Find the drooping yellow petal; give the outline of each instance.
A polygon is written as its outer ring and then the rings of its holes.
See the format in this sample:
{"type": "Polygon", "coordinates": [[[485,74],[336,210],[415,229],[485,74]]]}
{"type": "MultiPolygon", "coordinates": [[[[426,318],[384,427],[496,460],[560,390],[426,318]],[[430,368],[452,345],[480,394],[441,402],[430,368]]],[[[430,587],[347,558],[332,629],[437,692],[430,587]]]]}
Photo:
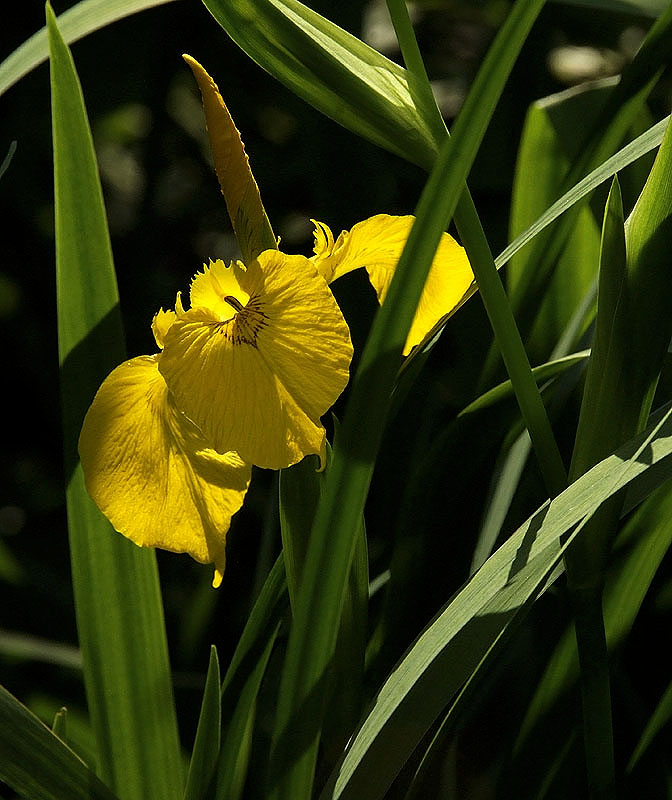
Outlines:
{"type": "Polygon", "coordinates": [[[245,262],[249,262],[264,250],[277,248],[277,243],[262,203],[258,187],[250,169],[248,157],[238,131],[214,81],[197,61],[185,54],[183,58],[190,67],[200,88],[214,163],[216,172],[235,234],[245,262]]]}
{"type": "MultiPolygon", "coordinates": [[[[323,223],[315,223],[315,255],[312,260],[328,283],[357,268],[364,267],[377,294],[379,302],[383,302],[414,220],[413,215],[395,216],[380,214],[356,224],[350,231],[343,231],[335,241],[329,228],[323,223]]],[[[473,280],[473,274],[464,249],[448,234],[444,232],[432,264],[403,352],[406,356],[414,346],[420,343],[439,320],[448,315],[458,306],[473,280]]]]}
{"type": "Polygon", "coordinates": [[[116,529],[140,546],[157,547],[175,552],[185,552],[201,563],[215,563],[215,583],[220,582],[225,563],[225,540],[232,516],[241,506],[250,480],[251,468],[234,453],[219,454],[211,449],[196,426],[179,412],[158,369],[159,355],[134,358],[117,367],[102,384],[85,418],[79,441],[79,451],[88,492],[116,529]]]}
{"type": "Polygon", "coordinates": [[[319,418],[331,407],[347,384],[352,351],[349,330],[330,290],[308,259],[268,250],[244,270],[214,265],[211,269],[229,269],[250,300],[236,309],[233,319],[223,319],[217,312],[218,305],[193,307],[170,327],[159,367],[180,409],[198,425],[217,451],[236,450],[244,460],[262,467],[277,469],[291,465],[311,453],[323,455],[326,435],[319,418]]]}

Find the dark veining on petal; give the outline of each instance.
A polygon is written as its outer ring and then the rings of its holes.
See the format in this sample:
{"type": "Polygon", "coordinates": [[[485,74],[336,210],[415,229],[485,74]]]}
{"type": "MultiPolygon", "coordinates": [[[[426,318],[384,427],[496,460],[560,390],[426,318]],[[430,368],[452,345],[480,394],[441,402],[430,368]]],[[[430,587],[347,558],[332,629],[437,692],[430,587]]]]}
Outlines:
{"type": "Polygon", "coordinates": [[[236,313],[232,319],[219,324],[218,332],[234,345],[245,344],[257,347],[257,337],[259,333],[268,323],[268,318],[263,309],[263,305],[259,296],[251,296],[248,302],[244,307],[235,297],[227,296],[224,300],[235,309],[236,313]]]}

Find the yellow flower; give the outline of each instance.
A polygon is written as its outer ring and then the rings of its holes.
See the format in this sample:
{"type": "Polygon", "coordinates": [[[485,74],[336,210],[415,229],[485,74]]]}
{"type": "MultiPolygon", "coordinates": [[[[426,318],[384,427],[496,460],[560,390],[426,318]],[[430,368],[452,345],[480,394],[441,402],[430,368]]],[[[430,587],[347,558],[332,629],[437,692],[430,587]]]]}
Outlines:
{"type": "MultiPolygon", "coordinates": [[[[185,56],[200,86],[215,166],[244,262],[211,261],[191,280],[189,308],[185,310],[179,293],[174,311],[159,311],[151,325],[160,353],[131,359],[115,369],[102,384],[85,418],[78,444],[88,492],[116,529],[137,544],[188,553],[201,563],[215,563],[215,587],[221,582],[225,563],[225,541],[232,516],[241,506],[249,484],[252,465],[275,469],[287,468],[309,454],[317,454],[324,464],[327,434],[320,420],[347,386],[352,349],[349,331],[328,284],[355,268],[365,267],[382,304],[414,218],[377,215],[340,234],[336,241],[327,225],[316,222],[313,258],[281,253],[261,201],[240,136],[213,80],[197,62],[185,56]]],[[[421,342],[435,324],[457,307],[474,279],[463,249],[445,233],[435,257],[403,354],[421,342]]]]}
{"type": "MultiPolygon", "coordinates": [[[[188,553],[200,563],[215,563],[214,587],[220,585],[225,564],[225,540],[232,516],[241,506],[250,481],[251,469],[235,452],[216,453],[199,430],[178,408],[159,370],[161,353],[130,359],[116,368],[101,385],[85,418],[79,441],[79,451],[88,492],[116,529],[138,545],[188,553]]],[[[159,311],[152,326],[159,348],[176,319],[175,313],[159,311]]]]}
{"type": "MultiPolygon", "coordinates": [[[[335,241],[330,228],[323,223],[313,220],[315,241],[313,261],[328,283],[357,268],[364,267],[376,292],[379,303],[383,302],[414,220],[413,215],[399,216],[379,214],[357,224],[349,231],[343,231],[335,241]]],[[[473,273],[463,248],[449,234],[443,233],[420,299],[402,354],[407,356],[414,347],[421,343],[437,322],[455,310],[473,282],[473,273]]]]}
{"type": "Polygon", "coordinates": [[[178,310],[177,319],[167,332],[159,368],[179,408],[197,424],[217,452],[236,451],[243,460],[264,468],[281,469],[312,453],[324,458],[327,436],[319,418],[332,406],[348,382],[352,348],[348,328],[328,286],[309,259],[302,256],[288,256],[277,250],[266,250],[246,266],[236,262],[228,267],[221,261],[212,262],[192,280],[189,311],[178,310]]]}
{"type": "MultiPolygon", "coordinates": [[[[245,261],[247,253],[257,255],[263,250],[277,247],[238,131],[214,81],[200,64],[189,56],[184,55],[200,88],[215,168],[233,227],[245,261]]],[[[315,221],[315,254],[311,259],[328,283],[357,268],[365,267],[379,300],[383,302],[414,220],[414,216],[394,216],[380,214],[357,224],[349,231],[343,231],[336,240],[327,224],[315,221]]],[[[464,249],[448,234],[444,232],[432,264],[403,352],[407,356],[413,347],[421,343],[439,321],[453,313],[459,306],[473,283],[473,274],[464,249]]]]}

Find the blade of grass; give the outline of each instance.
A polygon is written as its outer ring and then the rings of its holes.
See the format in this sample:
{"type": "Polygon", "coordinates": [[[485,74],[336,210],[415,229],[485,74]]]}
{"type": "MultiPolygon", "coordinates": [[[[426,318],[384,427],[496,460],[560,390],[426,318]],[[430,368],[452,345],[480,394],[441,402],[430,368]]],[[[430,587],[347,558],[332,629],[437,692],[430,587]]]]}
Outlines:
{"type": "Polygon", "coordinates": [[[333,648],[358,528],[384,426],[402,347],[439,240],[451,217],[463,185],[509,71],[533,21],[541,7],[541,2],[518,3],[502,29],[466,102],[450,139],[446,139],[417,209],[417,216],[385,301],[377,314],[352,386],[334,458],[312,532],[282,676],[272,755],[272,797],[299,799],[310,795],[323,712],[321,694],[333,648]]]}
{"type": "MultiPolygon", "coordinates": [[[[59,27],[66,42],[70,44],[97,30],[125,17],[143,10],[172,1],[173,0],[82,0],[57,17],[59,27]]],[[[0,64],[0,96],[29,72],[49,57],[49,46],[46,26],[28,39],[0,64]]]]}
{"type": "Polygon", "coordinates": [[[672,718],[672,680],[668,685],[649,720],[646,725],[629,761],[627,767],[627,772],[631,772],[652,743],[656,736],[672,718]]]}
{"type": "Polygon", "coordinates": [[[115,800],[115,794],[98,779],[85,763],[37,718],[4,688],[0,685],[0,779],[22,796],[36,800],[62,800],[67,797],[72,800],[115,800]]]}
{"type": "Polygon", "coordinates": [[[179,798],[183,779],[161,599],[154,553],[139,548],[115,532],[87,496],[76,450],[81,421],[93,395],[106,374],[123,359],[123,341],[114,268],[94,150],[81,91],[70,52],[61,37],[51,7],[46,6],[51,56],[52,118],[53,125],[58,328],[68,513],[74,597],[88,703],[97,745],[100,775],[125,799],[179,798]]]}
{"type": "Polygon", "coordinates": [[[220,699],[221,683],[217,650],[212,645],[198,724],[190,761],[184,795],[184,800],[200,800],[205,797],[215,770],[220,750],[221,710],[220,699]]]}
{"type": "Polygon", "coordinates": [[[228,792],[241,785],[246,767],[246,756],[249,740],[245,726],[240,723],[250,719],[253,712],[252,701],[257,697],[252,687],[258,686],[264,671],[260,664],[265,663],[277,635],[278,625],[285,615],[288,604],[288,596],[284,560],[281,554],[268,574],[245,625],[222,683],[221,697],[222,717],[225,725],[217,768],[215,791],[215,800],[229,800],[228,792]],[[236,712],[242,696],[246,698],[243,703],[248,710],[247,718],[242,712],[242,705],[233,729],[228,727],[236,712]]]}
{"type": "Polygon", "coordinates": [[[223,732],[221,754],[218,767],[215,794],[216,798],[226,798],[226,800],[237,800],[243,796],[248,770],[258,695],[280,627],[279,621],[268,638],[256,663],[249,666],[249,671],[246,675],[244,683],[239,693],[235,707],[231,712],[227,708],[226,721],[223,732]]]}
{"type": "MultiPolygon", "coordinates": [[[[364,520],[361,519],[358,537],[335,650],[331,681],[328,690],[328,707],[323,734],[323,746],[327,762],[333,765],[359,720],[362,696],[368,610],[368,557],[364,520]]],[[[332,448],[327,444],[327,464],[324,471],[318,472],[319,463],[315,456],[280,472],[280,515],[284,557],[287,574],[292,576],[288,581],[290,600],[295,607],[316,509],[324,489],[332,458],[332,448]]]]}
{"type": "MultiPolygon", "coordinates": [[[[372,707],[321,795],[321,800],[380,798],[440,712],[469,678],[482,660],[508,632],[509,626],[520,622],[522,614],[539,592],[548,587],[563,553],[603,502],[646,473],[657,463],[664,464],[672,450],[672,410],[668,410],[656,424],[605,459],[567,488],[562,494],[543,506],[501,546],[419,637],[379,691],[372,707]]],[[[671,475],[672,464],[667,464],[663,480],[671,475]]]]}
{"type": "Polygon", "coordinates": [[[8,151],[5,157],[0,165],[0,179],[9,166],[16,150],[17,145],[17,141],[12,141],[9,146],[8,151]]]}
{"type": "Polygon", "coordinates": [[[10,632],[0,628],[0,652],[3,656],[54,664],[71,669],[81,670],[82,666],[81,654],[77,648],[71,646],[22,633],[10,632]]]}

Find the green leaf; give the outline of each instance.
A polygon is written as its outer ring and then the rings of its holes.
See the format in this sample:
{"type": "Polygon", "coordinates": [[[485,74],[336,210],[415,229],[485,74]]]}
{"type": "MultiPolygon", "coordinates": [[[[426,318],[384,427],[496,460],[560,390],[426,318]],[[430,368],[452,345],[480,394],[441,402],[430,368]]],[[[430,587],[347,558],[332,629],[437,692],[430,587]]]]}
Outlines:
{"type": "MultiPolygon", "coordinates": [[[[672,333],[672,319],[668,312],[672,299],[672,278],[668,270],[669,242],[672,225],[672,132],[669,126],[649,177],[624,230],[622,205],[618,183],[614,181],[605,212],[601,251],[597,318],[572,462],[572,475],[578,476],[643,427],[649,415],[662,364],[672,333]]],[[[604,509],[600,516],[600,530],[594,527],[584,546],[579,544],[568,552],[568,575],[571,584],[576,578],[583,591],[588,584],[599,584],[621,508],[615,501],[610,514],[604,509]]]]}
{"type": "Polygon", "coordinates": [[[622,202],[618,179],[614,178],[605,210],[601,249],[596,320],[572,462],[572,474],[577,477],[636,432],[641,410],[641,396],[635,400],[634,407],[625,399],[620,385],[627,370],[630,348],[631,324],[630,313],[623,302],[627,279],[626,245],[622,202]]]}
{"type": "Polygon", "coordinates": [[[670,119],[669,115],[637,137],[592,171],[565,193],[554,203],[531,225],[514,239],[495,259],[496,265],[500,268],[550,224],[605,181],[613,177],[617,172],[657,147],[661,142],[670,119]]]}
{"type": "MultiPolygon", "coordinates": [[[[287,583],[292,610],[296,608],[296,601],[316,508],[322,493],[325,476],[324,472],[319,473],[319,459],[313,455],[292,466],[279,472],[279,504],[280,526],[287,583]]],[[[331,459],[331,449],[328,445],[327,460],[331,459]]]]}
{"type": "Polygon", "coordinates": [[[0,779],[22,796],[35,800],[115,800],[115,795],[107,788],[75,753],[70,749],[36,717],[4,688],[0,685],[0,779]]]}
{"type": "Polygon", "coordinates": [[[432,98],[422,91],[419,81],[405,70],[341,28],[295,0],[204,0],[205,6],[241,49],[260,66],[321,112],[370,141],[426,168],[431,167],[445,131],[432,98]]]}
{"type": "MultiPolygon", "coordinates": [[[[564,178],[581,142],[580,134],[596,115],[610,88],[607,83],[569,90],[532,104],[528,110],[523,129],[516,166],[510,218],[511,238],[523,230],[548,208],[557,197],[564,178]]],[[[532,360],[543,359],[550,353],[575,309],[596,277],[599,257],[599,230],[590,208],[584,205],[579,212],[575,225],[561,254],[559,262],[540,302],[534,327],[526,340],[526,347],[532,360]]],[[[525,270],[530,251],[526,250],[513,257],[509,263],[506,275],[510,293],[525,270]]]]}
{"type": "Polygon", "coordinates": [[[22,633],[14,633],[0,629],[0,653],[5,656],[21,659],[30,659],[41,662],[54,664],[72,669],[81,670],[82,666],[81,654],[77,648],[64,644],[22,633]]]}
{"type": "Polygon", "coordinates": [[[221,694],[222,716],[225,726],[217,769],[215,800],[229,800],[243,789],[250,744],[250,725],[254,720],[256,698],[272,647],[277,635],[279,625],[285,615],[288,603],[287,586],[283,556],[280,555],[271,569],[251,612],[237,645],[223,681],[221,694]]]}
{"type": "MultiPolygon", "coordinates": [[[[334,763],[354,729],[361,712],[367,624],[369,579],[367,546],[364,522],[362,517],[341,617],[328,690],[329,699],[323,741],[327,761],[334,763]]],[[[318,472],[319,463],[316,457],[306,458],[298,464],[280,472],[280,516],[283,553],[288,579],[290,597],[295,607],[316,509],[323,491],[332,458],[332,448],[327,444],[327,463],[324,471],[318,472]]]]}
{"type": "Polygon", "coordinates": [[[246,675],[233,709],[225,708],[225,721],[216,784],[216,800],[237,800],[243,796],[248,770],[257,705],[257,700],[259,692],[277,636],[280,626],[279,621],[268,639],[256,662],[246,664],[246,675]]]}
{"type": "Polygon", "coordinates": [[[0,179],[2,176],[8,168],[10,164],[16,150],[17,145],[17,141],[12,141],[9,146],[8,151],[5,157],[0,165],[0,179]]]}
{"type": "Polygon", "coordinates": [[[597,465],[553,500],[543,506],[503,544],[423,632],[377,693],[373,706],[321,795],[322,800],[341,798],[380,798],[433,722],[511,625],[519,623],[530,602],[549,585],[548,578],[558,569],[564,549],[606,499],[646,474],[655,465],[665,466],[663,480],[672,473],[672,411],[668,410],[659,422],[597,465]]]}
{"type": "MultiPolygon", "coordinates": [[[[541,384],[563,373],[569,368],[586,360],[590,354],[590,350],[583,350],[542,364],[532,369],[533,374],[537,383],[541,384]]],[[[463,416],[484,410],[513,395],[513,388],[510,380],[506,380],[481,395],[459,412],[458,416],[463,416]]]]}
{"type": "Polygon", "coordinates": [[[632,771],[651,744],[657,735],[672,718],[672,680],[668,685],[649,720],[640,738],[628,764],[627,769],[628,772],[632,771]]]}
{"type": "Polygon", "coordinates": [[[332,464],[313,527],[287,651],[280,690],[272,757],[272,797],[295,800],[310,795],[320,729],[324,712],[323,693],[334,645],[360,521],[384,426],[400,356],[436,247],[456,206],[467,175],[508,74],[541,3],[518,3],[501,31],[464,106],[450,139],[446,139],[417,209],[417,216],[386,298],[376,316],[352,387],[332,464]]]}
{"type": "MultiPolygon", "coordinates": [[[[584,138],[579,153],[565,179],[569,187],[616,150],[641,113],[643,104],[667,61],[672,40],[672,6],[669,6],[651,28],[632,62],[626,66],[618,83],[614,86],[584,138]]],[[[575,206],[548,235],[538,239],[528,261],[528,268],[517,283],[511,301],[522,332],[526,336],[536,315],[539,299],[563,249],[568,235],[572,230],[580,206],[575,206]]],[[[494,355],[489,361],[490,366],[494,360],[494,355]]]]}
{"type": "Polygon", "coordinates": [[[125,799],[178,798],[182,793],[183,779],[160,592],[154,552],[140,549],[114,531],[86,494],[76,448],[81,423],[88,404],[107,373],[125,357],[114,268],[94,150],[81,91],[70,52],[61,37],[51,7],[46,6],[51,56],[52,120],[53,125],[58,329],[68,514],[74,596],[88,704],[97,745],[100,775],[125,799]]]}
{"type": "MultiPolygon", "coordinates": [[[[615,543],[612,561],[606,577],[604,599],[604,614],[606,633],[610,651],[614,650],[624,642],[635,621],[646,594],[661,562],[672,543],[672,527],[670,523],[672,508],[672,487],[668,481],[652,493],[628,520],[615,543]]],[[[542,762],[534,773],[544,774],[548,765],[542,761],[556,748],[548,732],[548,713],[565,701],[569,689],[577,682],[579,671],[574,630],[570,626],[561,637],[540,679],[521,726],[515,749],[515,764],[542,762]],[[546,730],[543,747],[539,745],[542,726],[546,730]]],[[[563,741],[568,730],[554,717],[553,736],[563,741]]],[[[576,717],[572,714],[568,724],[574,725],[576,717]]]]}
{"type": "Polygon", "coordinates": [[[219,662],[216,648],[212,645],[197,729],[191,756],[184,795],[184,800],[201,800],[205,798],[216,767],[220,746],[221,719],[219,662]]]}
{"type": "MultiPolygon", "coordinates": [[[[142,10],[166,3],[172,0],[83,0],[70,8],[58,17],[58,24],[65,41],[69,44],[111,23],[142,10]]],[[[43,28],[27,40],[0,64],[0,95],[34,68],[46,60],[49,56],[47,29],[43,28]]]]}

